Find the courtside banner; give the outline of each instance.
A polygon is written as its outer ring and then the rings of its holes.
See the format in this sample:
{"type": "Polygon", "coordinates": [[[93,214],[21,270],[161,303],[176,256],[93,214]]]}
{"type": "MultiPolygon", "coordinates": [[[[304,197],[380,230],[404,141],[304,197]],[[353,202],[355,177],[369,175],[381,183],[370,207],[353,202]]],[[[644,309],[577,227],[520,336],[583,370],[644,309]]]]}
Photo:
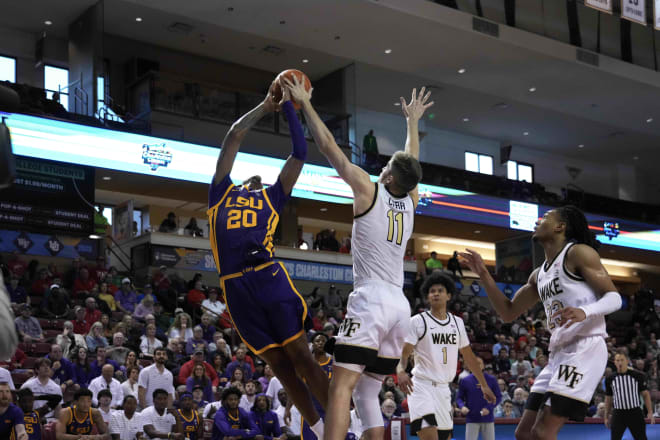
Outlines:
{"type": "MultiPolygon", "coordinates": [[[[587,6],[598,10],[604,12],[611,14],[612,12],[612,0],[585,0],[584,3],[587,6]]],[[[628,1],[624,0],[622,1],[628,1]]]]}
{"type": "Polygon", "coordinates": [[[629,20],[646,26],[646,13],[645,0],[621,0],[621,11],[622,17],[629,20]]]}

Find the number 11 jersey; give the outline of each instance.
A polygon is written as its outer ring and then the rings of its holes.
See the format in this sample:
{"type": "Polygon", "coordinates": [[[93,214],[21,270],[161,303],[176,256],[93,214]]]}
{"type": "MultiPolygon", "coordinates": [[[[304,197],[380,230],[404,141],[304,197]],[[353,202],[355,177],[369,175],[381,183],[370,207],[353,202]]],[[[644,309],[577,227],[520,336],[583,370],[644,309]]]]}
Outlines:
{"type": "Polygon", "coordinates": [[[403,264],[407,243],[413,231],[415,210],[413,201],[409,194],[399,199],[392,195],[383,184],[375,183],[375,194],[371,205],[365,212],[354,217],[352,232],[352,246],[354,283],[358,284],[370,280],[382,280],[401,288],[403,287],[403,264]]]}

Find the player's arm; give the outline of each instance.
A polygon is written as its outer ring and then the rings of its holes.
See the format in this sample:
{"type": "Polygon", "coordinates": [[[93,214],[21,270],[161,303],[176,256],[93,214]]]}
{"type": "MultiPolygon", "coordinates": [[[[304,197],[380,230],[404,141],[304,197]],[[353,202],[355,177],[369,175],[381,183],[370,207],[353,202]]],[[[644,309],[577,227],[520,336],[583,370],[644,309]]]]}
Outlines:
{"type": "Polygon", "coordinates": [[[147,407],[146,402],[146,388],[142,386],[138,386],[138,400],[140,407],[144,409],[145,408],[147,407]]]}
{"type": "Polygon", "coordinates": [[[355,197],[365,198],[365,203],[370,203],[373,198],[375,189],[367,173],[355,164],[352,164],[336,143],[334,138],[330,131],[317,114],[310,101],[311,97],[311,89],[308,93],[301,82],[300,83],[294,75],[295,82],[291,82],[286,78],[281,79],[289,90],[293,99],[300,104],[308,126],[317,146],[322,154],[327,158],[330,163],[340,176],[352,189],[355,197]]]}
{"type": "Polygon", "coordinates": [[[104,420],[99,410],[97,409],[92,409],[92,414],[91,412],[92,419],[97,428],[99,435],[95,436],[94,440],[111,440],[111,436],[108,429],[107,425],[104,420]]]}
{"type": "MultiPolygon", "coordinates": [[[[426,88],[422,87],[418,97],[416,93],[416,88],[413,89],[410,104],[406,104],[405,98],[400,97],[402,111],[406,117],[407,133],[405,148],[405,152],[419,160],[419,121],[422,117],[426,109],[433,105],[433,101],[427,103],[431,93],[430,91],[426,92],[426,88]]],[[[419,200],[417,185],[409,194],[413,200],[416,207],[419,200]]]]}
{"type": "Polygon", "coordinates": [[[230,173],[235,159],[241,144],[248,131],[260,120],[267,114],[275,110],[276,106],[269,92],[264,101],[233,123],[226,135],[223,141],[216,167],[213,183],[218,184],[226,176],[230,173]]]}
{"type": "Polygon", "coordinates": [[[605,399],[605,403],[604,414],[603,418],[605,426],[609,429],[610,427],[610,418],[612,409],[613,401],[613,396],[611,395],[606,395],[605,399]]]}
{"type": "Polygon", "coordinates": [[[512,300],[509,300],[497,286],[494,280],[490,274],[480,254],[475,251],[467,248],[465,252],[459,253],[460,258],[470,269],[478,275],[487,293],[489,300],[500,317],[506,322],[511,322],[521,314],[533,307],[539,300],[536,282],[538,269],[534,270],[528,279],[527,283],[517,291],[512,300]]]}
{"type": "Polygon", "coordinates": [[[649,390],[648,389],[641,392],[644,402],[645,408],[647,409],[647,413],[646,417],[650,419],[650,423],[654,425],[655,421],[653,415],[653,405],[651,399],[649,390]]]}
{"type": "Polygon", "coordinates": [[[66,411],[62,411],[59,416],[55,426],[56,440],[79,440],[82,436],[78,434],[66,434],[66,426],[69,420],[69,415],[66,411]]]}
{"type": "Polygon", "coordinates": [[[290,92],[288,87],[282,87],[282,101],[278,104],[285,115],[287,120],[291,136],[293,149],[291,154],[286,161],[284,166],[281,171],[279,177],[284,193],[288,195],[290,194],[301,172],[307,156],[307,144],[304,136],[303,129],[290,98],[290,92]]]}
{"type": "Polygon", "coordinates": [[[604,316],[620,309],[622,304],[621,297],[606,270],[601,263],[599,255],[596,250],[586,244],[578,244],[571,247],[567,253],[565,264],[569,270],[583,278],[599,298],[596,302],[578,308],[572,307],[566,307],[554,313],[551,318],[561,317],[562,326],[567,328],[574,324],[592,316],[604,316]]]}
{"type": "Polygon", "coordinates": [[[413,386],[410,377],[406,371],[408,364],[410,356],[414,350],[414,345],[407,342],[404,345],[400,361],[396,368],[399,388],[406,394],[411,394],[413,390],[413,386]]]}
{"type": "Polygon", "coordinates": [[[470,346],[468,345],[459,350],[466,364],[472,373],[477,379],[481,387],[482,392],[486,401],[491,404],[495,402],[496,398],[489,386],[482,371],[479,363],[470,346]]]}

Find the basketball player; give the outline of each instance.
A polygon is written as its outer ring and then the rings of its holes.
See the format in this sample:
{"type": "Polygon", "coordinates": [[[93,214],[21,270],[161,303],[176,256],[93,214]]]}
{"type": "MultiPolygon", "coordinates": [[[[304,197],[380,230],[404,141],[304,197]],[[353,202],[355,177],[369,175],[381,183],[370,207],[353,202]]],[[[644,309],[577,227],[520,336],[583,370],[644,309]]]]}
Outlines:
{"type": "Polygon", "coordinates": [[[288,199],[302,168],[308,151],[301,125],[285,90],[281,104],[276,104],[270,95],[260,104],[234,123],[225,137],[209,193],[209,207],[210,241],[228,311],[243,342],[270,365],[296,406],[311,424],[311,429],[321,438],[324,425],[315,409],[308,389],[300,377],[305,379],[322,405],[327,403],[328,378],[314,360],[308,348],[305,328],[311,321],[306,302],[295,288],[283,264],[273,261],[273,237],[279,218],[279,213],[288,199]],[[229,176],[241,143],[251,127],[267,114],[281,107],[288,120],[294,150],[285,163],[275,184],[264,190],[259,176],[252,177],[239,186],[235,186],[229,176]]]}
{"type": "Polygon", "coordinates": [[[60,411],[59,419],[56,424],[56,440],[110,440],[111,436],[108,432],[107,427],[99,410],[91,407],[93,393],[85,387],[76,392],[74,396],[74,405],[60,411]],[[93,426],[96,425],[98,435],[92,435],[93,426]]]}
{"type": "Polygon", "coordinates": [[[570,419],[580,421],[584,419],[588,405],[605,369],[607,360],[606,333],[604,316],[620,309],[622,301],[596,251],[597,243],[589,230],[586,218],[580,210],[571,205],[547,211],[537,223],[532,238],[544,248],[546,259],[542,266],[534,270],[526,283],[510,301],[497,287],[479,254],[469,249],[460,255],[464,262],[480,277],[495,311],[508,323],[541,301],[545,307],[548,329],[551,333],[548,364],[535,379],[521,420],[516,430],[516,439],[555,439],[562,426],[570,419]]]}
{"type": "MultiPolygon", "coordinates": [[[[324,347],[329,338],[323,333],[320,332],[315,334],[312,340],[312,354],[315,360],[320,366],[329,379],[332,377],[332,368],[331,357],[326,353],[324,347]]],[[[305,419],[301,416],[301,424],[302,424],[300,436],[302,440],[323,440],[318,438],[311,430],[309,425],[305,419]]],[[[318,401],[314,398],[314,404],[317,411],[322,418],[325,416],[325,411],[318,401]]]]}
{"type": "Polygon", "coordinates": [[[0,382],[0,438],[12,440],[28,440],[21,409],[12,403],[12,397],[11,390],[7,382],[0,382]]]}
{"type": "Polygon", "coordinates": [[[430,310],[411,317],[411,331],[406,340],[400,362],[397,368],[399,387],[407,394],[411,424],[411,434],[416,435],[422,440],[449,440],[453,425],[453,412],[449,383],[453,381],[457,370],[458,353],[460,352],[467,366],[477,379],[485,399],[490,403],[495,403],[496,398],[487,383],[478,360],[472,351],[462,318],[447,312],[447,303],[455,292],[455,285],[452,277],[435,270],[424,282],[420,290],[430,306],[430,310]],[[415,351],[415,364],[412,382],[405,370],[409,357],[415,351]]]}
{"type": "Polygon", "coordinates": [[[204,426],[197,411],[193,410],[193,398],[192,394],[188,392],[185,392],[181,394],[179,401],[180,403],[180,408],[176,410],[176,415],[180,420],[184,436],[185,439],[196,440],[203,440],[203,430],[204,426]]]}
{"type": "Polygon", "coordinates": [[[352,395],[364,427],[366,438],[383,438],[384,426],[379,404],[378,395],[384,375],[394,373],[400,358],[404,340],[409,331],[410,321],[410,307],[403,293],[403,261],[407,243],[413,229],[414,212],[418,201],[417,185],[421,179],[422,171],[418,161],[419,149],[418,121],[433,102],[426,103],[430,96],[423,87],[418,97],[415,89],[409,104],[401,97],[402,109],[407,121],[407,136],[405,152],[397,151],[383,170],[377,182],[372,182],[368,174],[350,161],[337,145],[332,135],[310,103],[310,94],[296,77],[293,82],[284,77],[283,81],[293,97],[301,106],[310,130],[318,147],[343,180],[351,187],[354,196],[352,242],[354,282],[355,289],[349,297],[346,317],[339,330],[334,352],[335,360],[330,388],[326,424],[326,440],[344,440],[350,421],[350,401],[352,395]]]}
{"type": "Polygon", "coordinates": [[[33,409],[34,401],[34,395],[31,389],[27,388],[23,388],[17,391],[18,405],[23,412],[23,416],[25,431],[28,436],[28,440],[41,440],[42,438],[41,418],[48,412],[48,407],[45,406],[37,410],[33,409]]]}

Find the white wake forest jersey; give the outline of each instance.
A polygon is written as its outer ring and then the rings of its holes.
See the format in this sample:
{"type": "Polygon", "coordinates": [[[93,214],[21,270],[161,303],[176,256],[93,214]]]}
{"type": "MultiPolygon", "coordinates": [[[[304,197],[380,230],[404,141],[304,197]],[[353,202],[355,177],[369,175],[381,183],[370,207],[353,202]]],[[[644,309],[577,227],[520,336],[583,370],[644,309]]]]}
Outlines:
{"type": "Polygon", "coordinates": [[[554,260],[549,262],[545,261],[539,269],[537,276],[537,291],[545,309],[548,330],[552,333],[549,347],[550,351],[556,350],[575,341],[580,338],[592,336],[598,336],[607,337],[605,322],[604,316],[592,317],[581,322],[574,323],[568,328],[562,326],[558,318],[551,319],[552,315],[559,310],[568,307],[579,307],[596,302],[599,298],[583,278],[568,271],[566,264],[566,256],[569,250],[575,243],[569,241],[559,253],[554,260]]]}
{"type": "Polygon", "coordinates": [[[406,247],[408,241],[413,231],[415,210],[412,198],[408,195],[401,198],[397,198],[391,195],[383,184],[375,183],[376,191],[371,207],[363,213],[354,217],[352,232],[353,275],[356,284],[369,280],[380,280],[388,282],[402,288],[403,284],[403,265],[406,247]]]}
{"type": "Polygon", "coordinates": [[[456,374],[459,350],[469,345],[469,343],[463,320],[459,317],[447,312],[447,319],[442,322],[432,315],[429,310],[415,315],[411,319],[411,331],[405,342],[415,346],[414,353],[415,365],[412,371],[413,377],[440,383],[448,383],[452,381],[456,374]]]}

